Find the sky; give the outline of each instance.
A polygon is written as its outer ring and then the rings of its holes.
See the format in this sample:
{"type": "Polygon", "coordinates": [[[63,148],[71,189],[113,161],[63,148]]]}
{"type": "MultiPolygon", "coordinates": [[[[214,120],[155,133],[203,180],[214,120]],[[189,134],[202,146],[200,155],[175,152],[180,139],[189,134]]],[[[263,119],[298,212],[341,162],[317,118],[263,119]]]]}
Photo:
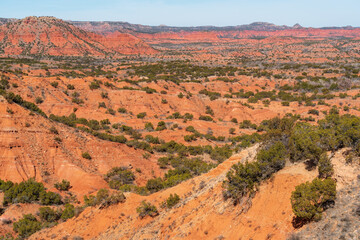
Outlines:
{"type": "Polygon", "coordinates": [[[0,0],[0,17],[7,18],[22,18],[28,16],[52,16],[67,20],[102,21],[123,21],[138,24],[150,25],[187,26],[231,26],[247,24],[254,22],[268,22],[280,25],[287,25],[291,26],[297,23],[305,27],[349,26],[360,27],[360,0],[0,0]]]}

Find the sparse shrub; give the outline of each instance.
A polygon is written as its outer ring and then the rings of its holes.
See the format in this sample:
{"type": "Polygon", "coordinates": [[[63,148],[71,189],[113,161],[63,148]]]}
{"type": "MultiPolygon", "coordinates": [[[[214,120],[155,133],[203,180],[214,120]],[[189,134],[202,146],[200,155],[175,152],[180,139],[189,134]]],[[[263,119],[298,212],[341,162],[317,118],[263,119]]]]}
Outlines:
{"type": "Polygon", "coordinates": [[[101,92],[101,96],[104,100],[104,98],[108,98],[108,93],[106,92],[101,92]]]}
{"type": "Polygon", "coordinates": [[[75,89],[74,85],[70,84],[68,84],[67,87],[68,90],[74,90],[75,89]]]}
{"type": "Polygon", "coordinates": [[[323,153],[320,158],[319,160],[318,167],[319,177],[322,178],[328,178],[332,176],[334,172],[333,166],[331,163],[330,159],[328,158],[326,153],[323,153]]]}
{"type": "Polygon", "coordinates": [[[44,100],[40,97],[36,97],[35,102],[36,104],[40,104],[43,103],[44,100]]]}
{"type": "Polygon", "coordinates": [[[241,129],[245,129],[249,128],[256,129],[257,127],[257,125],[252,123],[250,120],[243,120],[243,122],[241,122],[239,126],[241,129]]]}
{"type": "Polygon", "coordinates": [[[169,194],[171,195],[167,198],[166,203],[167,208],[171,208],[177,204],[180,200],[179,194],[178,196],[175,192],[174,196],[173,194],[169,194]]]}
{"type": "Polygon", "coordinates": [[[59,134],[58,130],[54,127],[56,126],[53,126],[49,129],[51,133],[55,134],[59,134]]]}
{"type": "Polygon", "coordinates": [[[71,187],[70,182],[64,179],[60,182],[58,182],[54,184],[54,186],[57,190],[62,191],[68,191],[71,187]]]}
{"type": "Polygon", "coordinates": [[[99,102],[98,104],[98,108],[106,108],[106,106],[105,102],[99,102]]]}
{"type": "Polygon", "coordinates": [[[51,81],[50,85],[55,88],[59,87],[58,86],[58,82],[54,82],[56,81],[52,82],[51,81]]]}
{"type": "Polygon", "coordinates": [[[92,159],[91,155],[87,152],[83,152],[82,155],[83,158],[90,160],[92,159]]]}
{"type": "Polygon", "coordinates": [[[156,207],[150,203],[145,201],[142,201],[141,205],[136,209],[138,214],[140,218],[145,218],[143,217],[149,216],[154,217],[159,215],[159,213],[156,207]]]}
{"type": "Polygon", "coordinates": [[[308,111],[308,114],[317,115],[319,115],[319,111],[315,109],[312,109],[308,111]]]}
{"type": "Polygon", "coordinates": [[[166,123],[163,121],[162,121],[158,122],[158,124],[156,130],[157,131],[161,131],[166,129],[166,123]]]}
{"type": "Polygon", "coordinates": [[[128,111],[124,108],[119,108],[116,110],[120,113],[125,113],[128,111]]]}
{"type": "Polygon", "coordinates": [[[115,115],[116,113],[116,111],[111,108],[108,108],[106,112],[108,114],[115,115]]]}
{"type": "Polygon", "coordinates": [[[100,82],[96,80],[94,80],[94,81],[90,83],[89,88],[92,90],[101,88],[100,87],[100,82]]]}
{"type": "Polygon", "coordinates": [[[145,130],[149,131],[153,131],[154,129],[154,127],[152,123],[148,122],[146,123],[145,124],[145,130]]]}
{"type": "Polygon", "coordinates": [[[137,113],[137,118],[142,119],[148,114],[146,112],[142,112],[138,114],[137,113]]]}
{"type": "Polygon", "coordinates": [[[235,128],[230,128],[229,130],[229,134],[235,134],[235,128]]]}

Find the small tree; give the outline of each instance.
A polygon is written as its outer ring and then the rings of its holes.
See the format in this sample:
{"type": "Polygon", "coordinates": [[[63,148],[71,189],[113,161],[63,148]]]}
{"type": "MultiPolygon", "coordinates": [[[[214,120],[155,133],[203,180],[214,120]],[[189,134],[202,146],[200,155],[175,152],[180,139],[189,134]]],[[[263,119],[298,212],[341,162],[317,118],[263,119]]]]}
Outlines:
{"type": "Polygon", "coordinates": [[[296,190],[292,192],[291,199],[292,208],[295,215],[297,218],[307,221],[316,220],[320,220],[322,216],[322,212],[327,208],[329,204],[335,200],[336,196],[336,182],[330,178],[323,180],[316,178],[311,183],[309,182],[301,184],[294,189],[296,190]]]}

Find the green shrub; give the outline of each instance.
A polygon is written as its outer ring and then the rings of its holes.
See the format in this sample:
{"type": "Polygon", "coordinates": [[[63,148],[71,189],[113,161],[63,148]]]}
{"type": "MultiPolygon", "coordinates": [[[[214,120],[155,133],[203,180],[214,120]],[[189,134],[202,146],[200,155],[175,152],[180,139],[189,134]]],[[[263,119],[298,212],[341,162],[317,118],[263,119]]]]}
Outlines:
{"type": "Polygon", "coordinates": [[[331,177],[334,173],[333,165],[331,163],[330,159],[328,158],[326,153],[323,153],[320,158],[318,163],[318,167],[319,177],[322,178],[327,178],[331,177]]]}
{"type": "Polygon", "coordinates": [[[317,115],[319,115],[319,111],[315,109],[310,109],[308,112],[308,114],[317,115]]]}
{"type": "Polygon", "coordinates": [[[98,104],[98,108],[106,108],[106,106],[105,102],[99,102],[98,104]]]}
{"type": "Polygon", "coordinates": [[[152,123],[148,122],[146,123],[145,124],[145,130],[149,131],[153,131],[154,129],[154,127],[152,123]]]}
{"type": "Polygon", "coordinates": [[[235,134],[235,128],[230,128],[229,130],[229,134],[235,134]]]}
{"type": "Polygon", "coordinates": [[[94,81],[90,83],[89,88],[92,90],[101,88],[100,87],[100,82],[96,80],[94,80],[94,81]]]}
{"type": "Polygon", "coordinates": [[[19,183],[13,184],[12,187],[5,191],[4,196],[4,205],[7,206],[8,204],[17,203],[29,203],[37,201],[39,201],[41,192],[42,193],[46,191],[42,183],[38,183],[33,179],[29,179],[29,180],[19,183]]]}
{"type": "Polygon", "coordinates": [[[59,134],[58,130],[53,126],[49,129],[51,133],[55,134],[59,134]]]}
{"type": "Polygon", "coordinates": [[[125,113],[128,111],[124,108],[119,108],[116,110],[120,113],[125,113]]]}
{"type": "Polygon", "coordinates": [[[55,222],[60,219],[61,215],[61,213],[52,209],[49,207],[42,207],[40,208],[39,209],[39,214],[41,221],[48,222],[55,222]]]}
{"type": "Polygon", "coordinates": [[[158,122],[158,124],[156,130],[157,131],[161,131],[167,129],[166,127],[166,123],[163,121],[162,121],[158,122]]]}
{"type": "Polygon", "coordinates": [[[115,115],[116,113],[116,111],[111,108],[108,108],[106,112],[108,114],[115,115]]]}
{"type": "Polygon", "coordinates": [[[66,204],[64,209],[62,213],[60,218],[63,220],[66,220],[74,217],[75,215],[75,207],[71,204],[66,204]]]}
{"type": "Polygon", "coordinates": [[[31,214],[26,214],[28,215],[24,215],[23,218],[13,224],[13,228],[15,232],[19,234],[19,236],[23,238],[27,238],[36,232],[40,230],[41,230],[41,222],[40,222],[31,214]]]}
{"type": "Polygon", "coordinates": [[[51,81],[50,85],[55,88],[59,87],[58,86],[58,82],[54,82],[56,81],[52,82],[51,81]]]}
{"type": "Polygon", "coordinates": [[[206,106],[206,112],[205,113],[210,115],[213,116],[214,116],[214,112],[211,108],[210,106],[206,106]]]}
{"type": "Polygon", "coordinates": [[[44,205],[58,205],[62,204],[61,196],[59,194],[52,192],[49,191],[49,192],[44,191],[40,193],[40,195],[39,199],[41,204],[44,205]]]}
{"type": "Polygon", "coordinates": [[[151,193],[159,191],[164,188],[164,186],[163,182],[161,178],[157,178],[153,179],[149,179],[146,184],[146,187],[151,193]]]}
{"type": "Polygon", "coordinates": [[[252,195],[256,190],[261,181],[267,179],[275,172],[283,168],[285,164],[286,152],[286,148],[281,142],[277,142],[269,147],[260,150],[257,156],[257,161],[250,163],[246,162],[245,164],[241,163],[236,164],[232,166],[231,170],[226,175],[227,179],[222,186],[226,189],[223,193],[225,198],[232,198],[236,204],[240,199],[248,194],[252,195]]]}
{"type": "Polygon", "coordinates": [[[208,121],[213,121],[213,118],[209,116],[205,116],[201,115],[199,118],[199,120],[208,121]]]}
{"type": "Polygon", "coordinates": [[[74,85],[70,84],[68,84],[67,87],[68,90],[74,90],[75,89],[74,85]]]}
{"type": "Polygon", "coordinates": [[[43,103],[44,100],[40,97],[36,97],[35,102],[36,104],[40,104],[43,103]]]}
{"type": "Polygon", "coordinates": [[[150,203],[145,201],[142,201],[140,206],[136,209],[138,214],[140,218],[145,218],[143,217],[149,216],[154,217],[159,215],[159,213],[156,207],[150,203]]]}
{"type": "Polygon", "coordinates": [[[120,167],[114,167],[107,173],[105,179],[109,184],[110,187],[114,189],[119,189],[122,185],[129,184],[133,184],[135,177],[134,173],[127,169],[128,168],[120,167]]]}
{"type": "Polygon", "coordinates": [[[167,208],[171,208],[177,204],[180,200],[179,194],[178,196],[175,192],[174,196],[173,194],[169,194],[171,195],[167,198],[166,203],[167,208]]]}
{"type": "Polygon", "coordinates": [[[83,152],[82,155],[83,158],[90,160],[92,159],[91,155],[87,152],[83,152]]]}
{"type": "Polygon", "coordinates": [[[315,179],[311,182],[304,183],[296,187],[291,196],[291,202],[293,211],[296,217],[306,221],[316,220],[320,220],[322,216],[322,212],[327,208],[329,204],[335,201],[336,195],[336,182],[332,179],[329,178],[324,180],[319,179],[315,179]]]}
{"type": "Polygon", "coordinates": [[[142,112],[138,114],[137,113],[137,118],[142,119],[148,114],[146,112],[142,112]]]}
{"type": "Polygon", "coordinates": [[[316,127],[306,123],[297,123],[291,134],[290,139],[290,159],[293,161],[297,161],[309,159],[316,164],[324,150],[320,147],[320,136],[318,131],[316,127]]]}
{"type": "Polygon", "coordinates": [[[68,191],[71,187],[70,182],[66,180],[63,179],[62,182],[58,182],[54,184],[54,186],[57,190],[62,191],[68,191]]]}

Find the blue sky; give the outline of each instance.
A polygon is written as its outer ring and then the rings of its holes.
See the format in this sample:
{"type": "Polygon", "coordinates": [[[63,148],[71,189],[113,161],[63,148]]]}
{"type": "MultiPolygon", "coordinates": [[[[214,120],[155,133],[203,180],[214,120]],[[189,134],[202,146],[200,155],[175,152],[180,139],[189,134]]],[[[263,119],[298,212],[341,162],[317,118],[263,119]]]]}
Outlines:
{"type": "Polygon", "coordinates": [[[193,26],[208,25],[223,26],[247,24],[257,21],[270,22],[279,25],[293,25],[297,22],[306,27],[343,26],[349,25],[356,26],[360,26],[360,0],[0,0],[0,17],[11,18],[22,18],[28,16],[53,16],[67,20],[126,21],[132,23],[151,25],[158,25],[163,24],[171,26],[193,26]]]}

